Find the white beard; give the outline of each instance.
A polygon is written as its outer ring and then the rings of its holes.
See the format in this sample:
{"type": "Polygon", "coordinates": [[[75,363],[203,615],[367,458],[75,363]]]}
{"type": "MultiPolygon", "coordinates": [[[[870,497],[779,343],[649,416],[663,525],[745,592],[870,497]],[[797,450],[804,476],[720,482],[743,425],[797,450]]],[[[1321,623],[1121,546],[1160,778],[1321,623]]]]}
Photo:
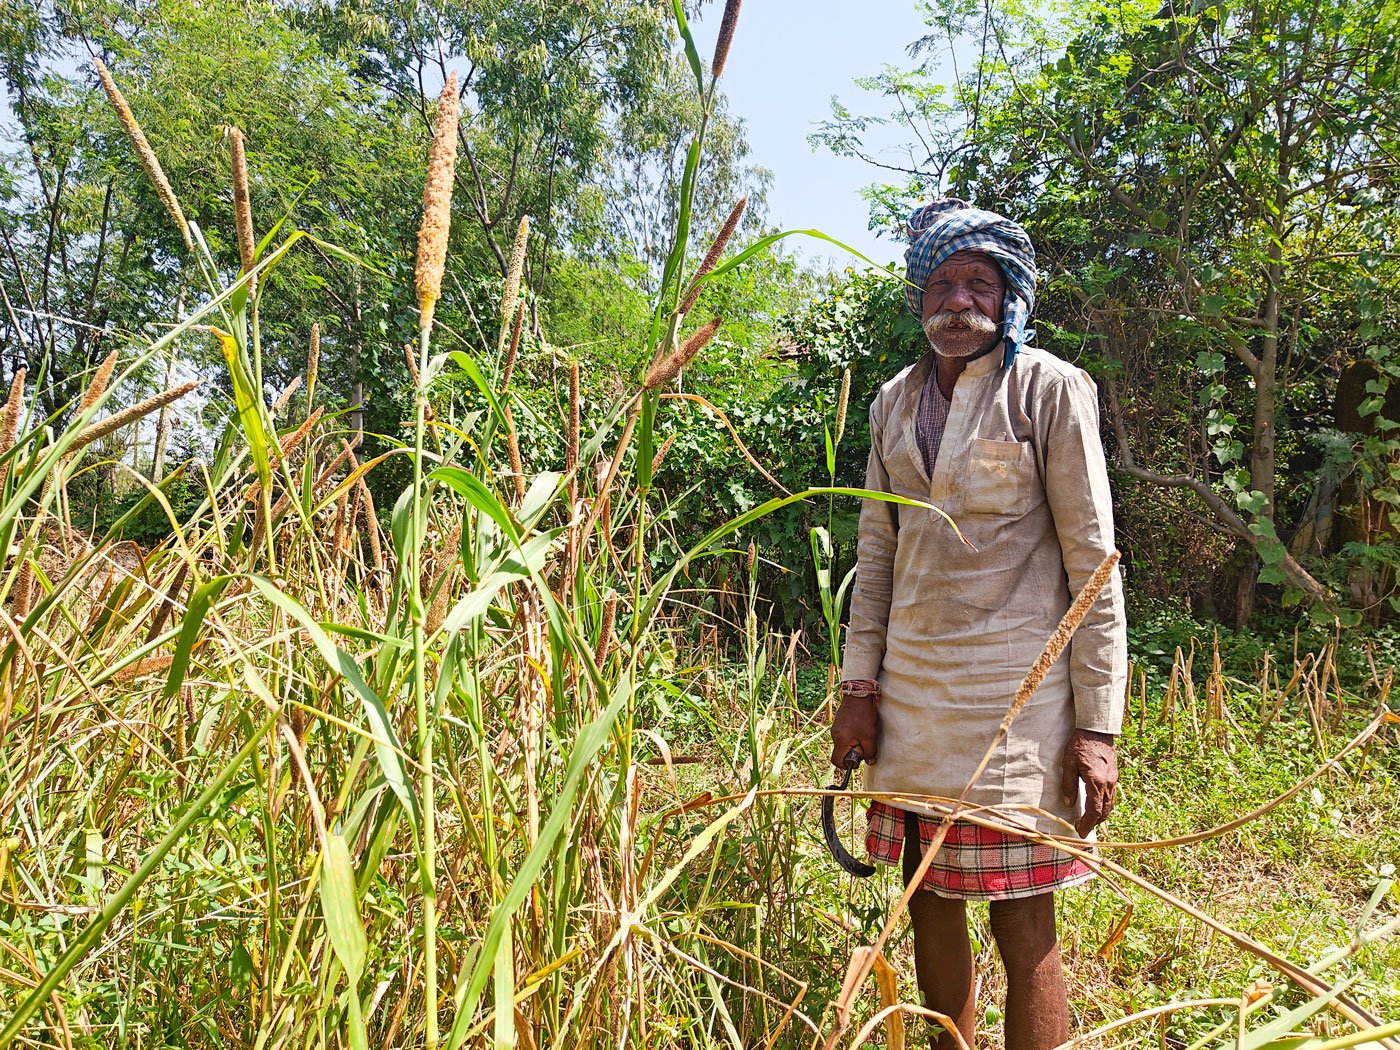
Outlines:
{"type": "Polygon", "coordinates": [[[970,358],[980,355],[992,347],[1000,330],[999,325],[973,307],[959,313],[946,311],[935,314],[923,321],[922,328],[931,345],[939,355],[950,358],[970,358]]]}

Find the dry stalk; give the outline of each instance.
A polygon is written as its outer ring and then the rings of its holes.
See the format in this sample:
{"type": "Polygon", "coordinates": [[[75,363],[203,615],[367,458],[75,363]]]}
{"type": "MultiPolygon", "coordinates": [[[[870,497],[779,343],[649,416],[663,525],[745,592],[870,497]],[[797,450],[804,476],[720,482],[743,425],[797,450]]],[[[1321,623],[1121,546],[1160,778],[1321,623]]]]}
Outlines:
{"type": "Polygon", "coordinates": [[[199,381],[191,381],[177,387],[171,388],[137,403],[85,428],[77,434],[67,451],[71,455],[88,445],[178,400],[199,386],[199,381]]]}
{"type": "Polygon", "coordinates": [[[650,391],[664,385],[674,379],[681,369],[688,365],[714,336],[723,322],[723,317],[715,317],[691,335],[681,347],[653,365],[646,375],[643,384],[644,389],[650,391]]]}
{"type": "Polygon", "coordinates": [[[713,270],[736,229],[747,205],[747,196],[740,198],[730,213],[696,271],[680,308],[681,313],[688,314],[694,306],[701,292],[703,279],[713,270]]]}
{"type": "MultiPolygon", "coordinates": [[[[241,267],[244,274],[250,273],[255,266],[255,240],[251,209],[248,172],[242,131],[236,127],[230,127],[228,131],[230,143],[234,206],[235,227],[241,267]]],[[[255,283],[250,279],[248,284],[249,296],[255,295],[255,283]]]]}
{"type": "Polygon", "coordinates": [[[413,388],[416,392],[420,386],[420,378],[412,344],[405,343],[402,348],[405,362],[407,367],[413,388]]]}
{"type": "Polygon", "coordinates": [[[415,277],[420,309],[420,330],[431,329],[436,304],[440,297],[448,243],[451,198],[454,181],[457,145],[458,103],[457,75],[453,72],[449,74],[441,92],[424,189],[422,220],[419,233],[415,277]]]}
{"type": "Polygon", "coordinates": [[[193,242],[189,226],[167,178],[155,154],[122,94],[116,85],[102,60],[94,56],[93,60],[100,79],[119,120],[159,198],[179,229],[187,248],[192,250],[193,242]]]}
{"type": "Polygon", "coordinates": [[[580,366],[576,358],[569,361],[569,412],[566,448],[566,471],[569,475],[569,500],[571,513],[577,498],[577,470],[579,463],[581,424],[581,407],[580,366]]]}
{"type": "Polygon", "coordinates": [[[1094,572],[1076,597],[1019,686],[1010,706],[999,727],[992,744],[963,793],[964,798],[979,778],[1013,722],[1042,683],[1050,669],[1067,648],[1074,633],[1116,568],[1121,555],[1116,550],[1109,553],[1094,572]]]}

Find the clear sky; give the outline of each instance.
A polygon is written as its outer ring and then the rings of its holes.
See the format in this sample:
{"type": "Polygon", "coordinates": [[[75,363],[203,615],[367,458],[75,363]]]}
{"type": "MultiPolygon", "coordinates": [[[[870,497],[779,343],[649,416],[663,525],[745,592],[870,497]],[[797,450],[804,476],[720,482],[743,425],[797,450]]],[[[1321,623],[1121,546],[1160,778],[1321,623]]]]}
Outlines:
{"type": "MultiPolygon", "coordinates": [[[[879,72],[885,66],[909,67],[906,47],[929,31],[912,0],[746,0],[742,7],[736,36],[720,85],[729,100],[731,113],[745,119],[751,162],[774,173],[768,197],[770,223],[782,229],[815,228],[858,249],[880,264],[902,260],[903,245],[868,230],[868,206],[858,193],[861,187],[883,179],[881,170],[855,158],[837,157],[823,147],[814,149],[806,142],[816,123],[830,114],[830,98],[835,95],[855,114],[882,114],[887,108],[885,100],[854,87],[853,79],[879,72]]],[[[723,0],[708,4],[692,28],[700,54],[708,61],[724,8],[723,0]]],[[[795,237],[787,242],[810,260],[830,259],[837,267],[859,262],[826,242],[795,237]]]]}

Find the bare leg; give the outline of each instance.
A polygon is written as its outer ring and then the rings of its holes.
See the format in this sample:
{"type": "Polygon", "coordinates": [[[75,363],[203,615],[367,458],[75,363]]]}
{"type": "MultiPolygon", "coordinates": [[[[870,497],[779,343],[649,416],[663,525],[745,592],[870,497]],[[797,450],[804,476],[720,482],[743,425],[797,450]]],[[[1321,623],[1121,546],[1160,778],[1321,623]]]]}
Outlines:
{"type": "Polygon", "coordinates": [[[1067,993],[1056,931],[1053,892],[1032,897],[992,902],[990,914],[991,929],[1007,973],[1008,990],[1005,1014],[1005,1050],[1048,1050],[1069,1039],[1069,1013],[1067,993]]]}
{"type": "MultiPolygon", "coordinates": [[[[975,1038],[975,993],[973,964],[964,901],[941,898],[931,891],[915,891],[910,901],[909,912],[914,938],[916,978],[927,1008],[950,1017],[968,1045],[973,1047],[975,1038]]],[[[906,884],[922,856],[916,839],[907,834],[903,854],[906,884]]],[[[931,1043],[933,1050],[957,1050],[957,1041],[950,1033],[941,1032],[931,1043]]]]}

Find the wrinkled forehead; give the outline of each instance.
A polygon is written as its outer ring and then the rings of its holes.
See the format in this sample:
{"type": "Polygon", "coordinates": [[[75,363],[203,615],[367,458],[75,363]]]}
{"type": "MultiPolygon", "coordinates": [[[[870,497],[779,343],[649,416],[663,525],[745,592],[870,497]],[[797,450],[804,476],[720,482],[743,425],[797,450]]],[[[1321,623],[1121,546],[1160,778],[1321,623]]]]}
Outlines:
{"type": "Polygon", "coordinates": [[[937,278],[945,279],[956,274],[979,275],[991,275],[997,282],[1004,283],[1004,276],[1000,266],[992,256],[985,252],[974,249],[963,249],[952,254],[929,274],[928,283],[937,278]]]}

